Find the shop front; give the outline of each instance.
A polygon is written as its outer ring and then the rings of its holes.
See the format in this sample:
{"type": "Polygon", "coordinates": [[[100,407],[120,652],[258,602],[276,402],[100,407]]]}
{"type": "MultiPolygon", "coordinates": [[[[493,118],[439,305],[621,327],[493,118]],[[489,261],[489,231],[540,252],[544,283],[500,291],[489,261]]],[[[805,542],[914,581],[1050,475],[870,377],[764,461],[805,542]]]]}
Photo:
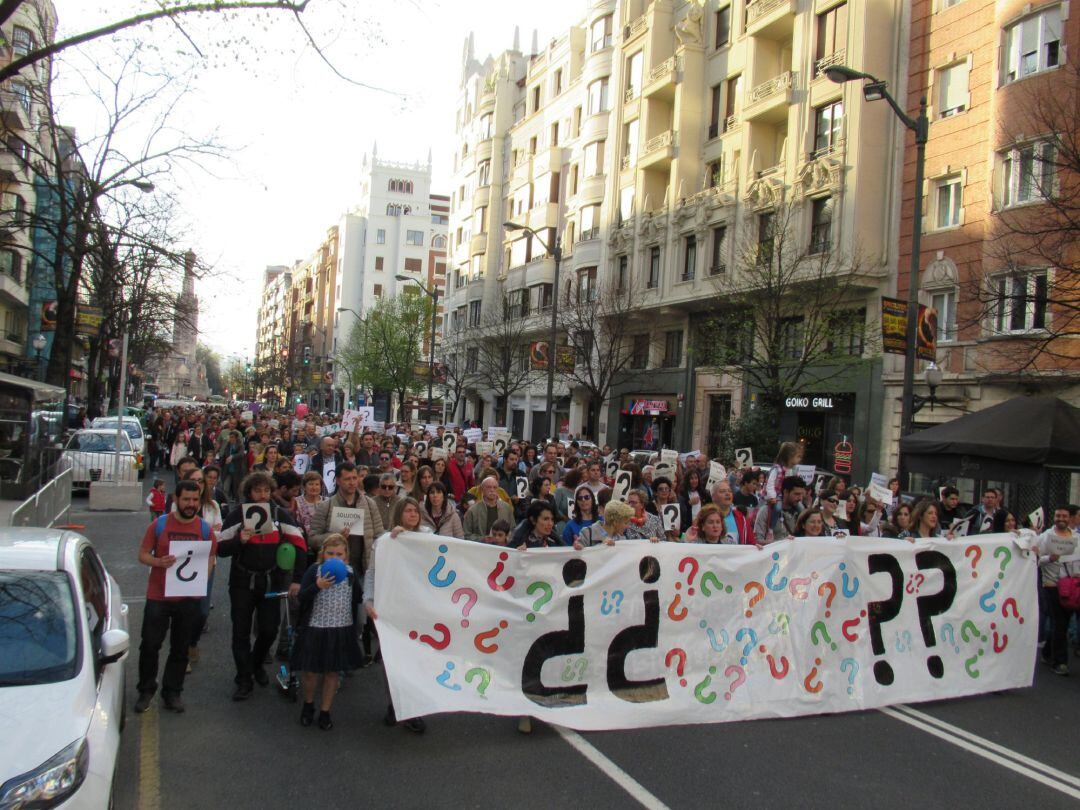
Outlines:
{"type": "Polygon", "coordinates": [[[620,410],[618,440],[618,447],[639,450],[657,450],[675,445],[675,429],[677,414],[677,403],[675,397],[662,395],[640,395],[623,397],[620,410]]]}
{"type": "Polygon", "coordinates": [[[782,403],[780,418],[781,436],[792,437],[804,447],[803,464],[813,464],[819,468],[851,477],[852,469],[855,431],[856,395],[852,393],[827,394],[819,393],[796,393],[786,397],[782,403]]]}

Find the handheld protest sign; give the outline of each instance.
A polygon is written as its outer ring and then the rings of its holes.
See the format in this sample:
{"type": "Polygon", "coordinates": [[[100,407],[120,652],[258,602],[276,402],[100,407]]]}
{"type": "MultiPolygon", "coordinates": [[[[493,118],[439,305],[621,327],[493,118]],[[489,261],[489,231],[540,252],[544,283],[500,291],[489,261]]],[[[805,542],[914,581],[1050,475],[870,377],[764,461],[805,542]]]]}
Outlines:
{"type": "Polygon", "coordinates": [[[325,467],[322,474],[323,480],[323,485],[328,493],[333,494],[336,490],[336,467],[325,467]]]}
{"type": "Polygon", "coordinates": [[[494,451],[497,456],[503,456],[510,445],[512,438],[509,432],[498,432],[493,435],[492,439],[494,446],[494,451]]]}
{"type": "Polygon", "coordinates": [[[413,449],[422,459],[428,450],[428,443],[424,441],[418,441],[413,443],[413,449]]]}
{"type": "Polygon", "coordinates": [[[207,593],[209,577],[209,557],[212,544],[205,541],[174,541],[169,542],[168,554],[176,557],[176,562],[166,570],[164,596],[169,597],[203,597],[207,593]]]}
{"type": "Polygon", "coordinates": [[[607,478],[611,479],[615,478],[619,470],[619,464],[617,460],[610,460],[605,463],[605,474],[607,478]]]}
{"type": "Polygon", "coordinates": [[[576,503],[570,501],[567,505],[567,512],[568,520],[572,521],[576,520],[577,510],[576,503]]]}
{"type": "Polygon", "coordinates": [[[671,463],[663,460],[654,465],[653,472],[653,480],[663,477],[673,480],[673,467],[671,463]]]}
{"type": "Polygon", "coordinates": [[[244,524],[244,528],[252,530],[256,534],[262,534],[273,529],[273,524],[271,518],[271,508],[269,503],[244,503],[242,509],[244,524]]]}
{"type": "Polygon", "coordinates": [[[438,447],[434,447],[430,449],[430,457],[432,461],[443,460],[447,460],[448,454],[445,449],[438,447]]]}
{"type": "Polygon", "coordinates": [[[456,449],[457,443],[457,436],[452,433],[447,433],[443,435],[442,447],[449,455],[453,455],[456,449]]]}
{"type": "Polygon", "coordinates": [[[481,456],[487,454],[493,454],[495,443],[490,441],[479,441],[475,443],[475,450],[478,456],[481,456]]]}
{"type": "Polygon", "coordinates": [[[615,476],[612,500],[626,501],[632,485],[632,472],[629,470],[619,470],[615,476]]]}
{"type": "Polygon", "coordinates": [[[949,528],[953,532],[954,536],[959,537],[967,536],[970,532],[973,520],[975,516],[973,515],[968,515],[967,517],[955,520],[949,528]]]}
{"type": "Polygon", "coordinates": [[[333,507],[330,512],[329,529],[332,533],[337,533],[345,535],[364,535],[364,510],[344,507],[333,507]]]}
{"type": "Polygon", "coordinates": [[[1028,516],[1031,528],[1037,533],[1041,533],[1043,530],[1045,522],[1045,514],[1042,506],[1040,506],[1028,516]]]}
{"type": "Polygon", "coordinates": [[[812,487],[813,485],[816,473],[816,469],[815,465],[796,465],[794,469],[794,475],[802,479],[808,487],[812,487]]]}
{"type": "Polygon", "coordinates": [[[516,477],[516,492],[518,498],[524,498],[528,496],[529,492],[529,483],[527,477],[516,477]]]}
{"type": "Polygon", "coordinates": [[[677,503],[669,503],[661,506],[661,515],[665,532],[677,531],[681,531],[681,506],[677,503]]]}
{"type": "Polygon", "coordinates": [[[709,461],[709,477],[721,480],[725,478],[727,474],[725,467],[722,463],[714,461],[709,461]]]}
{"type": "Polygon", "coordinates": [[[753,467],[753,459],[752,448],[747,447],[736,449],[734,455],[739,468],[741,469],[753,467]]]}
{"type": "Polygon", "coordinates": [[[673,465],[678,462],[679,454],[677,450],[664,449],[660,451],[659,458],[660,463],[666,463],[673,465]]]}
{"type": "Polygon", "coordinates": [[[308,470],[312,459],[305,453],[298,453],[294,456],[293,463],[293,470],[299,475],[303,476],[308,470]]]}

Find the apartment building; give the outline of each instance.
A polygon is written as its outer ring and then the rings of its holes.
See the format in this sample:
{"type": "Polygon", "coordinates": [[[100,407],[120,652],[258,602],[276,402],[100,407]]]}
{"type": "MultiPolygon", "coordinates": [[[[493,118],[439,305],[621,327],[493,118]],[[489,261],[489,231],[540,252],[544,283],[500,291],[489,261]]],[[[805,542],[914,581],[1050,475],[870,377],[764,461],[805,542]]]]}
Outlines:
{"type": "MultiPolygon", "coordinates": [[[[469,327],[480,322],[474,311],[501,295],[540,286],[535,299],[543,307],[545,285],[553,282],[553,261],[531,241],[500,227],[506,217],[548,234],[554,228],[563,246],[559,301],[577,299],[605,286],[631,284],[641,291],[636,303],[633,370],[615,382],[597,425],[590,425],[588,396],[557,381],[554,404],[561,430],[624,446],[709,447],[710,437],[754,397],[728,369],[701,368],[689,348],[695,321],[718,305],[715,275],[740,272],[736,244],[756,235],[779,205],[791,205],[802,240],[864,257],[845,305],[868,324],[875,319],[880,296],[894,291],[897,179],[890,170],[903,145],[888,108],[863,103],[859,88],[831,83],[822,72],[829,64],[842,64],[877,75],[894,86],[902,77],[901,3],[879,0],[856,3],[784,0],[678,2],[671,0],[592,1],[565,35],[527,57],[515,49],[481,63],[466,49],[459,109],[455,206],[451,216],[451,326],[464,325],[458,345],[467,348],[469,327]],[[478,240],[476,225],[479,210],[485,233],[478,240]]],[[[856,468],[866,470],[880,443],[880,361],[859,341],[848,350],[866,361],[830,376],[818,389],[834,395],[827,411],[813,405],[815,390],[790,391],[792,404],[781,416],[783,433],[805,441],[808,461],[831,467],[834,446],[842,439],[855,445],[856,468]]],[[[538,438],[547,434],[533,417],[550,409],[537,385],[512,398],[509,409],[515,434],[538,438]]],[[[455,416],[490,423],[495,398],[481,390],[455,416]]]]}
{"type": "MultiPolygon", "coordinates": [[[[1080,405],[1080,364],[1074,335],[1075,245],[1057,247],[1028,238],[1029,233],[1051,232],[1056,213],[1048,198],[1056,197],[1075,207],[1075,158],[1060,154],[1061,146],[1076,143],[1079,111],[1074,107],[1080,81],[1075,55],[1080,52],[1080,17],[1070,2],[994,2],[990,0],[917,0],[912,5],[907,112],[917,115],[921,96],[927,98],[929,125],[924,188],[915,189],[915,152],[909,148],[904,167],[899,290],[907,297],[915,195],[924,200],[919,285],[920,302],[936,311],[938,330],[936,363],[942,375],[933,409],[926,405],[916,414],[916,427],[947,421],[967,412],[980,410],[1022,393],[1051,393],[1080,405]]],[[[896,466],[902,358],[890,359],[885,379],[889,434],[881,462],[888,468],[896,466]]],[[[916,394],[930,395],[922,362],[916,370],[916,394]]]]}
{"type": "Polygon", "coordinates": [[[262,384],[263,393],[272,401],[283,405],[286,400],[286,380],[290,344],[287,330],[288,320],[287,316],[292,280],[290,268],[283,265],[267,266],[264,272],[263,285],[257,316],[257,335],[255,355],[255,368],[262,384]]]}

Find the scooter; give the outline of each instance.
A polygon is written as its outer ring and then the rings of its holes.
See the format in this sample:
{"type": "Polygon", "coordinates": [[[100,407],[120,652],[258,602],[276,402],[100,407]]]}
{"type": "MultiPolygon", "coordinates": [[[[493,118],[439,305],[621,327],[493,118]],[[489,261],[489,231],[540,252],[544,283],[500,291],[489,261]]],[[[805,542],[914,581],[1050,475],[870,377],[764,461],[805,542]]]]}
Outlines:
{"type": "MultiPolygon", "coordinates": [[[[298,677],[291,667],[291,662],[281,663],[276,674],[276,681],[281,695],[292,702],[297,702],[299,694],[299,681],[298,677]]],[[[288,649],[292,651],[295,640],[295,629],[292,624],[287,602],[285,606],[286,626],[286,640],[288,644],[288,649]]],[[[264,599],[283,599],[287,600],[289,595],[287,591],[265,593],[264,599]]]]}

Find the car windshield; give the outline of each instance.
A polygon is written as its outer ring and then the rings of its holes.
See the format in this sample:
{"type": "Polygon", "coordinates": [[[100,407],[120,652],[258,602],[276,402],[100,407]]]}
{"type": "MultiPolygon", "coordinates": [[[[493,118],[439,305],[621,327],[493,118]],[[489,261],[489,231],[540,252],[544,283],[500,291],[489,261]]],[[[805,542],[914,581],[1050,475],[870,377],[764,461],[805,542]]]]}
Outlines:
{"type": "Polygon", "coordinates": [[[77,673],[77,630],[71,590],[66,576],[62,572],[0,571],[0,687],[52,683],[70,679],[77,673]]]}
{"type": "MultiPolygon", "coordinates": [[[[124,421],[123,426],[124,431],[130,438],[135,439],[140,438],[142,434],[140,426],[137,423],[124,421]]],[[[94,421],[92,426],[96,429],[116,429],[118,425],[116,420],[109,420],[99,419],[94,421]]]]}
{"type": "MultiPolygon", "coordinates": [[[[116,452],[117,438],[115,433],[100,434],[96,433],[81,433],[73,436],[69,442],[67,449],[89,452],[107,452],[112,453],[116,452]]],[[[121,443],[121,452],[130,451],[130,445],[126,437],[121,443]]]]}

